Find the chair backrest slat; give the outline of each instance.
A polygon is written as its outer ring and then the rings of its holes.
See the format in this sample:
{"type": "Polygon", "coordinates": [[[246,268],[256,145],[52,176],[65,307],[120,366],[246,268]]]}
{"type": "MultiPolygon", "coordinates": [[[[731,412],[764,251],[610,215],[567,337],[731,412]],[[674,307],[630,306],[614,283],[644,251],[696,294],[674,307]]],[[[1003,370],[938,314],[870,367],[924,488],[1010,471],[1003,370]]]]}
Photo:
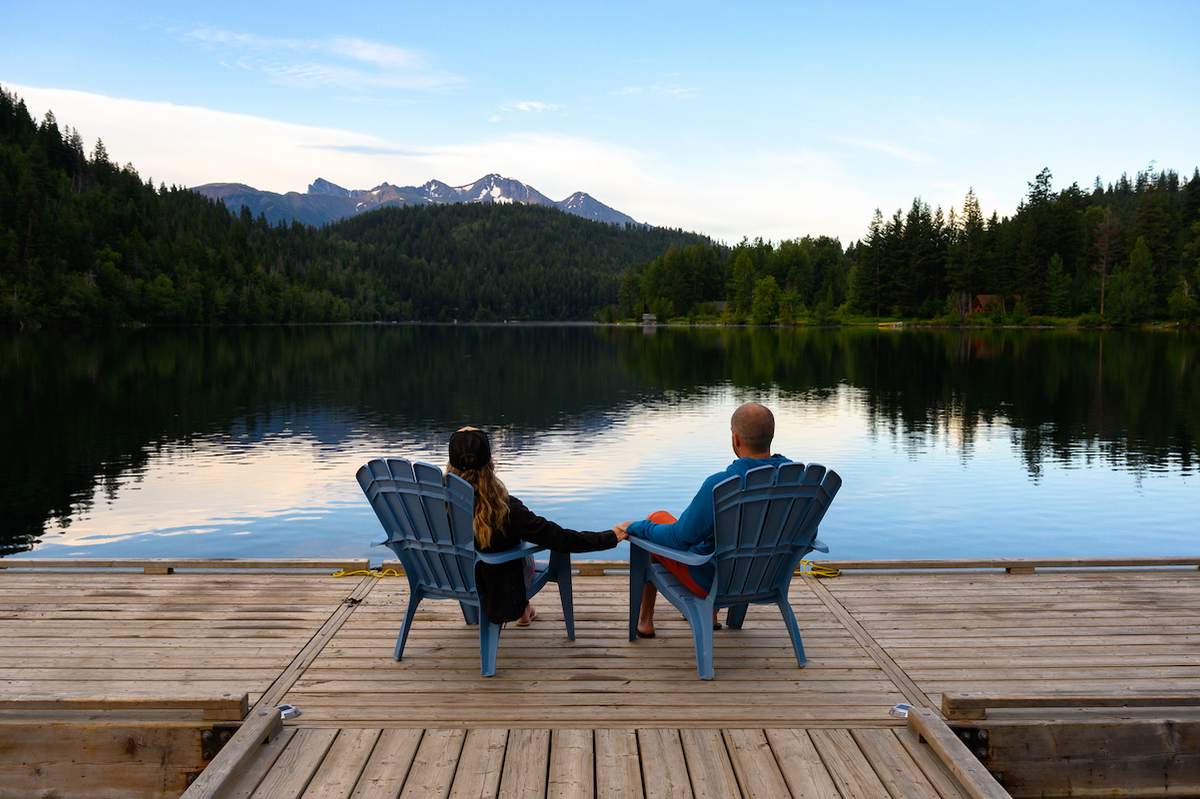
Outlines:
{"type": "Polygon", "coordinates": [[[445,593],[465,596],[475,593],[474,565],[475,561],[474,537],[472,528],[474,493],[470,485],[456,476],[443,474],[436,466],[422,462],[413,463],[403,459],[375,459],[358,471],[358,480],[388,536],[387,544],[398,556],[418,586],[445,593]]]}
{"type": "Polygon", "coordinates": [[[717,485],[713,492],[715,527],[716,598],[721,601],[767,596],[784,587],[798,559],[810,550],[819,525],[842,482],[837,474],[821,466],[790,463],[779,466],[767,465],[750,470],[743,476],[732,477],[717,485]]]}

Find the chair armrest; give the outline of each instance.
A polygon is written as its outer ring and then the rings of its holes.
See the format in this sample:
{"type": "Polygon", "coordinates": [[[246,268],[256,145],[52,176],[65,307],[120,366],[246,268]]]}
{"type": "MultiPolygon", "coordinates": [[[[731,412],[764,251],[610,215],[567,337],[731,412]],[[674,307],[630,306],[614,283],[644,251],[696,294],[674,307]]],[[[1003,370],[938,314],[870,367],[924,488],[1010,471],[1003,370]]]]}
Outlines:
{"type": "Polygon", "coordinates": [[[371,547],[384,546],[388,543],[388,536],[385,532],[382,536],[371,541],[370,545],[371,547]]]}
{"type": "Polygon", "coordinates": [[[528,542],[522,542],[519,546],[500,552],[490,553],[476,552],[477,560],[494,565],[509,562],[545,550],[545,548],[528,542]]]}
{"type": "Polygon", "coordinates": [[[816,551],[828,554],[830,550],[829,549],[828,545],[823,542],[819,539],[814,539],[811,545],[811,548],[816,551]]]}
{"type": "Polygon", "coordinates": [[[713,558],[712,554],[704,555],[675,549],[654,543],[649,540],[630,535],[626,538],[630,544],[651,553],[655,554],[689,565],[697,566],[706,563],[713,558]]]}

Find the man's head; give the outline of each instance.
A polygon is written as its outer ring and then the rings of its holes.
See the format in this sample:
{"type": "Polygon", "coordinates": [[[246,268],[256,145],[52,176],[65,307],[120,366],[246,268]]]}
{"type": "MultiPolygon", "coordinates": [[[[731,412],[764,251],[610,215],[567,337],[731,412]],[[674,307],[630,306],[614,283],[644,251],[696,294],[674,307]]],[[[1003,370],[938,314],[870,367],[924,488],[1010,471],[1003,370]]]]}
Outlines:
{"type": "Polygon", "coordinates": [[[732,446],[737,457],[769,457],[775,427],[773,414],[766,406],[755,402],[748,402],[738,407],[732,415],[731,422],[732,446]]]}

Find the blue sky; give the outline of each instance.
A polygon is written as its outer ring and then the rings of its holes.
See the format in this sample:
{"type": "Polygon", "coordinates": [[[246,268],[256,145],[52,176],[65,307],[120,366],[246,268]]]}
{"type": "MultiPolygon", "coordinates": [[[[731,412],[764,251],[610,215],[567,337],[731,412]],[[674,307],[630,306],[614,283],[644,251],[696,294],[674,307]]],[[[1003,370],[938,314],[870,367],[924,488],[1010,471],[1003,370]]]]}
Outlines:
{"type": "Polygon", "coordinates": [[[821,4],[799,3],[373,3],[38,4],[0,0],[4,45],[0,50],[0,83],[21,93],[38,115],[48,107],[91,140],[103,136],[112,156],[157,179],[186,184],[235,180],[274,190],[302,190],[317,175],[351,187],[441,179],[459,185],[493,170],[525,180],[556,199],[580,188],[644,221],[701,230],[725,239],[831,233],[847,241],[862,234],[875,206],[889,212],[920,195],[933,204],[958,205],[968,186],[975,186],[986,211],[1012,212],[1032,175],[1049,165],[1057,185],[1134,171],[1150,164],[1190,171],[1200,160],[1200,52],[1192,36],[1200,26],[1200,3],[821,4]]]}

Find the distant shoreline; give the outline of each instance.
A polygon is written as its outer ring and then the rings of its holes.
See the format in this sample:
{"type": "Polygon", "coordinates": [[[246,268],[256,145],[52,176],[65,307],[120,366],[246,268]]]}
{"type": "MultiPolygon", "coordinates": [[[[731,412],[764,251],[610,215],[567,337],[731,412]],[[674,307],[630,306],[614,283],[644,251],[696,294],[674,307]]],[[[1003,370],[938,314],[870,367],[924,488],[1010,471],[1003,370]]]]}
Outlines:
{"type": "MultiPolygon", "coordinates": [[[[1145,330],[1164,331],[1190,330],[1196,327],[1175,321],[1153,321],[1126,325],[1104,324],[1082,324],[1076,320],[1040,321],[1032,323],[946,322],[931,320],[856,320],[846,321],[757,324],[745,322],[725,322],[717,320],[670,320],[663,322],[644,323],[630,320],[610,322],[581,320],[433,321],[412,320],[368,321],[304,321],[232,322],[200,323],[141,323],[84,327],[85,331],[112,330],[218,329],[294,327],[372,327],[571,328],[696,329],[783,329],[804,330],[861,329],[866,328],[890,331],[911,329],[928,330],[1038,330],[1117,331],[1145,330]]],[[[65,328],[53,323],[16,328],[17,333],[60,332],[65,328]]]]}

